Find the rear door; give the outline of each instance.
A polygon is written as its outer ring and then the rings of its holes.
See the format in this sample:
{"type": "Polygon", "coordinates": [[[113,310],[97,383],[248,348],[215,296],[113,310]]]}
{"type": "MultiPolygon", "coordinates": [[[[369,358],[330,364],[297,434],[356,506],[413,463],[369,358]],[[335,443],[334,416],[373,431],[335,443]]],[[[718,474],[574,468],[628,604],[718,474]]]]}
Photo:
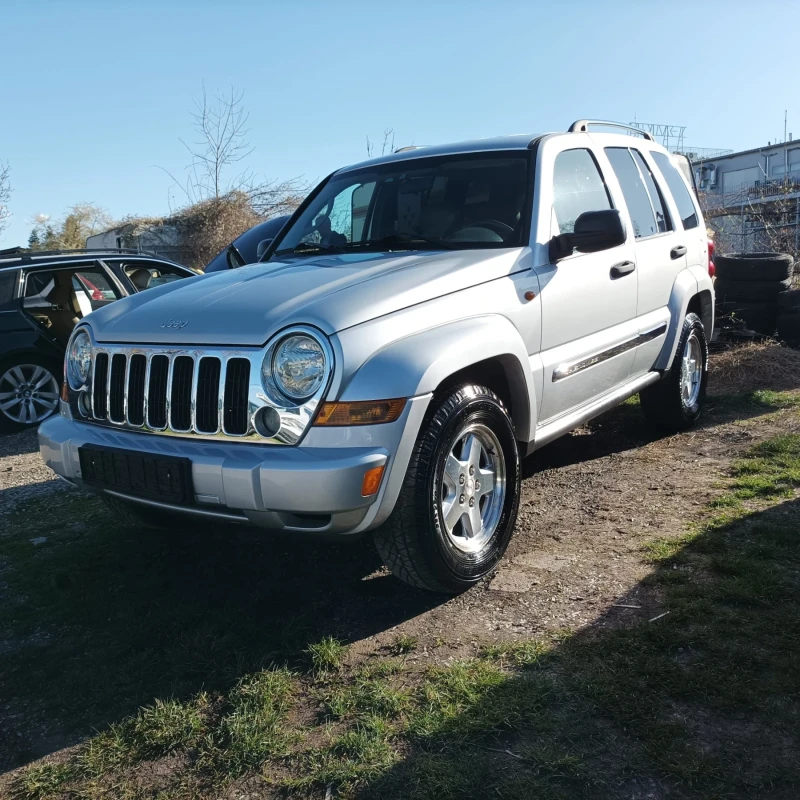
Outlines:
{"type": "Polygon", "coordinates": [[[677,274],[686,267],[686,249],[683,229],[674,225],[675,215],[666,202],[665,197],[641,148],[635,145],[623,146],[615,142],[615,146],[605,146],[604,151],[618,180],[628,212],[630,228],[634,235],[636,264],[638,273],[637,312],[641,342],[636,351],[633,374],[638,375],[650,370],[660,353],[667,334],[670,315],[668,304],[677,274]]]}
{"type": "MultiPolygon", "coordinates": [[[[543,387],[539,423],[554,419],[612,390],[629,379],[633,363],[633,350],[626,344],[636,337],[637,276],[634,268],[633,240],[630,234],[623,245],[595,253],[575,253],[557,262],[537,267],[542,313],[542,347],[543,387]]],[[[545,140],[540,147],[538,174],[539,241],[545,241],[555,235],[570,232],[581,213],[618,207],[589,137],[582,133],[545,140]],[[540,221],[549,217],[550,229],[546,234],[540,221]]]]}

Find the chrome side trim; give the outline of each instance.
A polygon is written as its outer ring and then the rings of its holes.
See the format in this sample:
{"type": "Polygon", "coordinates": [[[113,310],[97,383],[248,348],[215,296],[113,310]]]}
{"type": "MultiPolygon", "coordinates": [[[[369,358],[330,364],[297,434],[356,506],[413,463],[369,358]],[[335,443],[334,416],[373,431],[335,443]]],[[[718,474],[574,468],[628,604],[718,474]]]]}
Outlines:
{"type": "Polygon", "coordinates": [[[595,417],[617,406],[622,402],[662,378],[662,374],[658,372],[648,372],[599,398],[589,405],[582,406],[544,424],[536,430],[532,449],[529,453],[549,443],[560,436],[584,424],[595,417]]]}
{"type": "Polygon", "coordinates": [[[556,382],[617,356],[665,334],[667,330],[667,324],[663,323],[655,328],[641,333],[614,346],[584,357],[558,365],[553,372],[552,381],[556,382]]]}

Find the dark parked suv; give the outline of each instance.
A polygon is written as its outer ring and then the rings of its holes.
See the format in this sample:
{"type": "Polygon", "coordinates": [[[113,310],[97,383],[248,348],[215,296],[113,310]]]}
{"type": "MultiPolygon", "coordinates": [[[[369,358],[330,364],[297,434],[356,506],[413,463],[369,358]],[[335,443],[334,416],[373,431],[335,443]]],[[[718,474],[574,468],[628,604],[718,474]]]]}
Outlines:
{"type": "Polygon", "coordinates": [[[0,252],[0,431],[11,431],[35,425],[56,412],[62,379],[65,348],[75,325],[91,312],[121,298],[152,287],[195,275],[192,270],[162,258],[144,253],[123,250],[87,251],[26,252],[17,248],[0,252]]]}

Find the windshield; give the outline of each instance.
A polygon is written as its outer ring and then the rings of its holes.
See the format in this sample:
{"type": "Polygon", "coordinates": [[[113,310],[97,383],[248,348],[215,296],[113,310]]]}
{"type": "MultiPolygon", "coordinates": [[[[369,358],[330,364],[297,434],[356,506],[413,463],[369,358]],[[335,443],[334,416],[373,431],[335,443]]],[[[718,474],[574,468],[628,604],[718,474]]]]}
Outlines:
{"type": "Polygon", "coordinates": [[[403,160],[334,175],[280,239],[274,255],[372,250],[479,249],[522,246],[527,236],[529,178],[528,173],[529,151],[494,152],[403,160]]]}

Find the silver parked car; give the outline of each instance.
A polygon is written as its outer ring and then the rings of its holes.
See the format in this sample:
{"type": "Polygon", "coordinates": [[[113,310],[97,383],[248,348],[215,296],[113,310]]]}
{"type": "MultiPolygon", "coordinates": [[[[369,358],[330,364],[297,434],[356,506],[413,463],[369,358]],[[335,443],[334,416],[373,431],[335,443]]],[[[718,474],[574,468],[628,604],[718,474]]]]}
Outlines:
{"type": "Polygon", "coordinates": [[[443,592],[463,591],[494,568],[507,546],[517,518],[521,458],[638,392],[646,415],[657,425],[676,431],[696,421],[704,398],[714,303],[705,228],[694,193],[674,158],[647,135],[621,125],[602,133],[583,120],[564,133],[508,137],[401,151],[335,172],[317,187],[273,241],[260,264],[183,281],[119,301],[88,316],[75,331],[68,347],[66,391],[58,414],[40,428],[41,451],[46,463],[67,480],[102,494],[123,519],[170,525],[169,517],[219,519],[302,533],[354,536],[370,530],[389,569],[409,584],[443,592]]]}

